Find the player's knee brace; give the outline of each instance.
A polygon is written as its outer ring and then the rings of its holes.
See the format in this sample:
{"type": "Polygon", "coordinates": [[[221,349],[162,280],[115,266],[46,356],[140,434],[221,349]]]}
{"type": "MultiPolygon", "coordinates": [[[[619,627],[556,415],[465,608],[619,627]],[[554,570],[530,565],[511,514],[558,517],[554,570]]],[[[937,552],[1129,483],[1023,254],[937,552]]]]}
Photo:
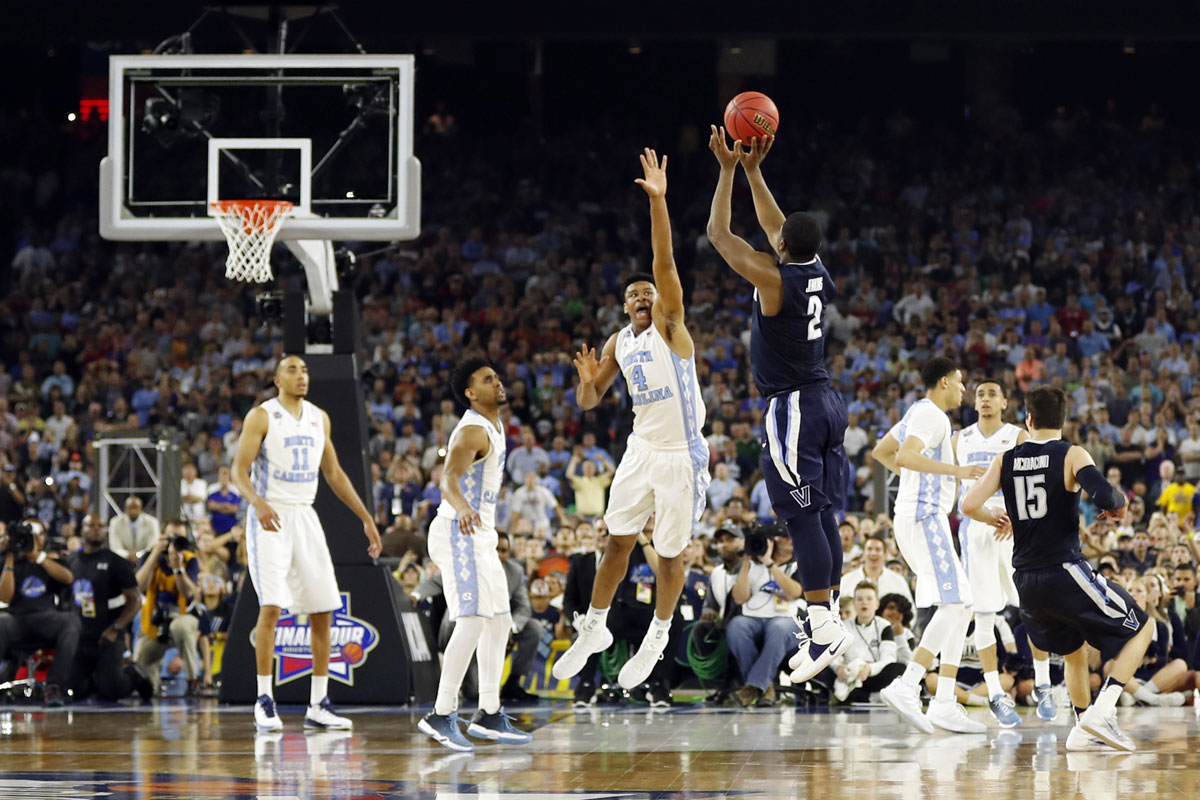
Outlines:
{"type": "Polygon", "coordinates": [[[974,633],[974,639],[977,651],[981,652],[987,648],[996,645],[995,628],[995,619],[996,615],[993,613],[974,613],[975,628],[974,633]]]}

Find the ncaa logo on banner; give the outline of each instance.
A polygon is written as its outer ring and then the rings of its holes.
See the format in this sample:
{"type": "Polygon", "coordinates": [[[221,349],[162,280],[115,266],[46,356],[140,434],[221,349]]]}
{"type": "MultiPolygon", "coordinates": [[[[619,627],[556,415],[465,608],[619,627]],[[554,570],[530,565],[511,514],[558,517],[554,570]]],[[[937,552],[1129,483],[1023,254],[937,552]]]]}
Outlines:
{"type": "MultiPolygon", "coordinates": [[[[352,616],[349,592],[340,592],[341,608],[332,612],[329,677],[350,686],[354,685],[353,670],[365,664],[370,652],[379,642],[378,630],[365,620],[352,616]]],[[[276,684],[281,685],[312,674],[311,630],[308,615],[296,615],[284,609],[276,627],[274,645],[276,684]]],[[[254,631],[250,630],[250,639],[253,644],[254,631]]]]}

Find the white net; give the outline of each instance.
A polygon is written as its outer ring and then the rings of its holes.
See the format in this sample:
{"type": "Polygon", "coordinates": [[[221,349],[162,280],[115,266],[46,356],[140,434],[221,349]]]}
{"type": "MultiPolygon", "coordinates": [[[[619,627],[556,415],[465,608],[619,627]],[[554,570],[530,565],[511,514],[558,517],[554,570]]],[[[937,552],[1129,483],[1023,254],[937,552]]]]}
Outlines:
{"type": "Polygon", "coordinates": [[[212,203],[211,213],[217,220],[228,243],[229,251],[226,263],[226,277],[233,280],[263,283],[272,280],[273,276],[270,263],[270,255],[274,242],[284,218],[290,214],[293,207],[292,202],[272,200],[235,200],[212,203]]]}

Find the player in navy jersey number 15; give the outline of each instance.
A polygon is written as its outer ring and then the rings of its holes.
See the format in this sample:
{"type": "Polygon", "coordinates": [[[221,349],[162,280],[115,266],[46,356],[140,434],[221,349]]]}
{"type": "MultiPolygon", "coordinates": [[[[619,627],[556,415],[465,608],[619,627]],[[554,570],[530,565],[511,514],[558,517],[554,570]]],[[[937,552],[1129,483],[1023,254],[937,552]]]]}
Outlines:
{"type": "Polygon", "coordinates": [[[830,384],[825,362],[825,312],[834,288],[832,278],[817,255],[823,236],[818,222],[807,214],[795,213],[785,218],[766,185],[759,166],[773,143],[773,137],[752,140],[747,152],[740,141],[728,148],[724,130],[713,127],[709,145],[721,166],[707,229],[709,240],[734,271],[755,285],[751,343],[751,368],[759,393],[770,400],[764,422],[766,437],[762,454],[762,472],[776,516],[789,527],[809,615],[799,651],[790,659],[793,683],[809,680],[849,647],[851,640],[833,608],[841,580],[842,550],[835,513],[844,510],[848,464],[843,444],[847,421],[843,396],[830,384]],[[757,219],[776,253],[758,252],[730,230],[732,182],[740,162],[750,183],[757,219]]]}
{"type": "Polygon", "coordinates": [[[1082,554],[1079,535],[1079,501],[1082,488],[1106,518],[1119,518],[1125,514],[1125,496],[1111,487],[1086,450],[1061,439],[1068,401],[1063,389],[1038,385],[1025,396],[1030,439],[997,457],[961,502],[961,510],[975,520],[994,526],[998,536],[1013,535],[1014,581],[1020,597],[1020,615],[1033,644],[1045,651],[1064,655],[1066,685],[1076,712],[1076,725],[1066,740],[1066,750],[1116,749],[1133,752],[1135,743],[1118,728],[1114,708],[1126,684],[1141,664],[1156,626],[1145,624],[1149,618],[1124,588],[1095,573],[1082,554]],[[1091,708],[1087,648],[1089,644],[1100,652],[1103,660],[1116,659],[1104,685],[1091,708]],[[990,508],[987,500],[1002,489],[1005,510],[990,508]]]}

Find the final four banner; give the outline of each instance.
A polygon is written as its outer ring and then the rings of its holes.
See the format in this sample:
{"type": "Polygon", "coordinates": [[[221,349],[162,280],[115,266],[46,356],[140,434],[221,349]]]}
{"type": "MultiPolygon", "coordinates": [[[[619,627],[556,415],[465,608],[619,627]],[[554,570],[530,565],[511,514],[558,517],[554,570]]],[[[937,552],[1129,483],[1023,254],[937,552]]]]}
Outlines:
{"type": "MultiPolygon", "coordinates": [[[[410,702],[429,702],[436,692],[437,668],[436,651],[425,619],[415,611],[386,566],[335,566],[342,606],[333,612],[329,671],[331,699],[336,703],[406,704],[410,702]]],[[[282,704],[307,704],[312,672],[311,629],[308,615],[295,615],[285,611],[276,627],[274,637],[275,699],[282,704]]],[[[255,698],[254,628],[259,606],[251,583],[247,581],[238,600],[222,665],[221,699],[228,702],[251,703],[255,698]]]]}

